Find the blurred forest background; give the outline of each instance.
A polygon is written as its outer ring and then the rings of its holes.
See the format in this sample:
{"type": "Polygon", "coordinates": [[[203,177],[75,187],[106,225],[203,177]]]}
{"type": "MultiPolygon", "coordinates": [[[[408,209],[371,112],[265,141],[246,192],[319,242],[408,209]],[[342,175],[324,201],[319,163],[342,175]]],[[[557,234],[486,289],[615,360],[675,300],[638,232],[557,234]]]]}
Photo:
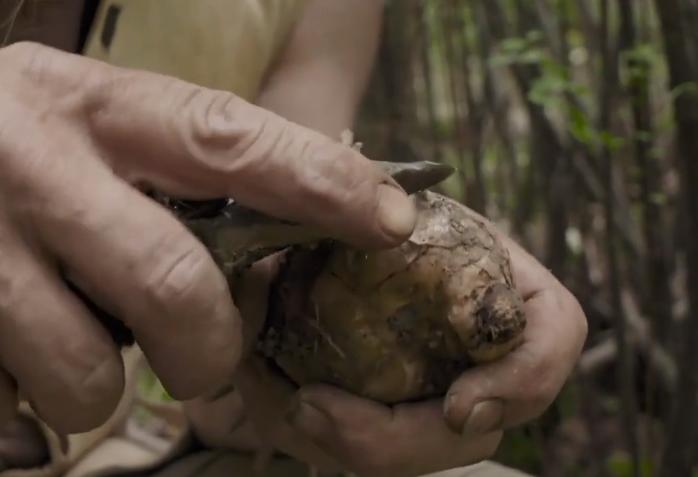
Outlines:
{"type": "Polygon", "coordinates": [[[579,298],[591,323],[588,344],[575,374],[551,410],[537,423],[509,434],[497,459],[540,476],[698,476],[698,189],[698,0],[394,0],[389,3],[382,51],[356,135],[369,157],[394,160],[429,159],[454,164],[461,172],[443,190],[499,223],[546,264],[579,298]]]}

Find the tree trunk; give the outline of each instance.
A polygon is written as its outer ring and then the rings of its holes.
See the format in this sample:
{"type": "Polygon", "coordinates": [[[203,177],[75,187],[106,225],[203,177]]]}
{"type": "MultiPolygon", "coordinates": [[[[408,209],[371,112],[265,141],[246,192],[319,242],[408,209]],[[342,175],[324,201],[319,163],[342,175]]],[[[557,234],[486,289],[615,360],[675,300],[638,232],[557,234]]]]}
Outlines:
{"type": "MultiPolygon", "coordinates": [[[[601,144],[601,157],[605,167],[606,190],[605,201],[606,252],[608,264],[608,279],[616,343],[618,351],[616,366],[618,390],[623,403],[621,414],[626,444],[631,457],[630,474],[634,477],[640,477],[640,460],[637,433],[637,405],[635,397],[634,374],[634,358],[627,339],[628,334],[621,302],[621,281],[614,220],[615,212],[615,171],[613,155],[608,144],[601,144]]],[[[599,99],[600,109],[600,119],[599,130],[606,133],[612,133],[611,115],[617,84],[611,70],[615,70],[617,65],[615,61],[610,43],[610,24],[609,20],[610,10],[609,0],[601,0],[601,28],[600,43],[602,62],[602,80],[599,99]]]]}
{"type": "Polygon", "coordinates": [[[437,162],[441,162],[442,155],[441,151],[438,125],[435,108],[435,100],[432,75],[433,71],[431,58],[430,45],[430,40],[431,34],[430,27],[425,6],[422,2],[416,2],[416,13],[418,17],[419,25],[418,33],[419,43],[419,49],[421,57],[421,68],[422,78],[424,82],[424,93],[425,103],[428,119],[428,127],[432,150],[430,160],[437,162]]]}
{"type": "MultiPolygon", "coordinates": [[[[698,373],[695,368],[698,356],[698,270],[698,167],[698,94],[693,91],[681,94],[675,101],[674,110],[677,126],[677,134],[680,156],[682,196],[685,206],[685,223],[683,228],[686,235],[688,283],[687,287],[690,311],[682,333],[683,339],[679,362],[679,388],[674,405],[673,417],[668,432],[660,475],[664,477],[690,475],[698,444],[696,437],[698,417],[698,373]]],[[[663,33],[665,50],[669,66],[670,82],[673,89],[691,83],[695,83],[698,79],[688,47],[689,37],[686,33],[679,0],[654,0],[659,15],[663,33]]]]}
{"type": "MultiPolygon", "coordinates": [[[[567,224],[565,195],[569,192],[564,185],[564,165],[566,161],[567,153],[552,123],[548,118],[542,106],[531,101],[528,96],[533,82],[540,74],[538,67],[513,64],[511,70],[521,95],[525,102],[531,123],[531,131],[532,135],[531,150],[532,167],[537,168],[535,173],[539,175],[544,192],[548,220],[546,238],[546,265],[560,278],[565,277],[565,264],[567,257],[567,250],[565,237],[567,224]]],[[[498,41],[505,37],[503,21],[505,16],[496,0],[482,0],[490,30],[498,41]]],[[[518,11],[523,11],[521,0],[517,0],[518,11]]],[[[521,26],[519,33],[527,27],[521,26]]]]}

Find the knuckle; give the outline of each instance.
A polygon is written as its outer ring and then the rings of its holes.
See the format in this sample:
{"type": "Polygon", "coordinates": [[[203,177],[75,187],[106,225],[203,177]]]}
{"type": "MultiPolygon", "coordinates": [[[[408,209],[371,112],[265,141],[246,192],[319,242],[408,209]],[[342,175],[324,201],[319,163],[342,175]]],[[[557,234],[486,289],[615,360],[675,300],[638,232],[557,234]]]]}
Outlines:
{"type": "Polygon", "coordinates": [[[29,58],[31,58],[43,49],[44,47],[38,43],[27,41],[20,41],[9,45],[0,49],[0,54],[4,58],[21,62],[25,61],[29,58]]]}
{"type": "Polygon", "coordinates": [[[78,429],[87,429],[101,424],[107,420],[117,405],[124,385],[122,367],[120,362],[111,355],[106,355],[94,360],[93,364],[86,369],[75,381],[68,386],[69,398],[75,408],[81,410],[87,409],[82,419],[75,414],[76,418],[70,421],[70,425],[78,429]]]}
{"type": "Polygon", "coordinates": [[[173,238],[174,245],[170,245],[166,250],[154,253],[154,263],[150,264],[144,287],[145,293],[151,301],[161,306],[172,307],[179,305],[185,305],[200,298],[203,284],[211,281],[206,279],[209,274],[209,262],[210,258],[200,245],[188,237],[182,232],[180,237],[173,238]]]}
{"type": "Polygon", "coordinates": [[[236,127],[235,113],[239,103],[237,97],[231,94],[214,92],[197,87],[185,101],[190,107],[185,109],[193,127],[193,138],[203,145],[216,145],[220,139],[229,139],[232,131],[236,127]]]}
{"type": "Polygon", "coordinates": [[[373,204],[377,182],[370,163],[366,160],[357,156],[353,150],[337,143],[330,141],[321,141],[309,149],[309,154],[315,167],[314,175],[310,177],[308,183],[312,186],[311,191],[316,193],[316,199],[331,200],[338,205],[359,201],[363,201],[362,206],[368,206],[373,204]]]}
{"type": "Polygon", "coordinates": [[[81,112],[91,103],[87,100],[96,97],[103,97],[102,91],[110,75],[104,74],[108,70],[103,63],[56,50],[41,44],[32,42],[18,42],[0,50],[0,61],[3,65],[2,73],[7,70],[10,86],[15,86],[22,94],[16,95],[16,101],[28,105],[37,118],[53,115],[58,112],[66,113],[81,112]]]}
{"type": "MultiPolygon", "coordinates": [[[[243,100],[233,94],[215,91],[198,87],[193,87],[187,91],[181,91],[182,100],[178,108],[176,117],[180,118],[180,123],[177,129],[185,150],[194,158],[203,161],[207,161],[223,152],[233,152],[233,157],[239,158],[244,156],[251,150],[263,143],[259,138],[266,129],[265,119],[259,120],[256,115],[242,120],[239,110],[245,106],[243,100]]],[[[221,162],[211,165],[218,166],[231,166],[232,163],[221,162]]],[[[258,157],[264,155],[258,152],[254,155],[258,157]]],[[[175,87],[182,86],[176,83],[175,87]]]]}
{"type": "MultiPolygon", "coordinates": [[[[44,285],[44,278],[41,273],[26,265],[23,259],[21,262],[16,262],[19,266],[14,270],[8,267],[0,271],[0,314],[3,318],[0,322],[2,326],[1,331],[11,336],[36,333],[39,320],[35,319],[36,314],[31,313],[37,290],[41,290],[44,285]]],[[[16,236],[12,236],[13,232],[5,230],[3,226],[0,230],[0,258],[4,259],[13,254],[25,253],[17,248],[16,236]]],[[[0,353],[0,358],[5,360],[7,355],[3,354],[4,348],[0,353]]]]}
{"type": "Polygon", "coordinates": [[[48,48],[38,43],[32,42],[24,41],[15,43],[0,50],[3,56],[8,63],[14,66],[13,70],[15,74],[19,74],[22,79],[38,82],[43,82],[51,65],[51,57],[48,53],[48,48]]]}
{"type": "Polygon", "coordinates": [[[522,399],[529,403],[529,409],[536,410],[537,415],[541,414],[554,399],[558,392],[561,385],[558,378],[556,358],[554,353],[542,353],[529,356],[529,363],[526,367],[525,376],[529,377],[521,381],[521,394],[522,399]]]}
{"type": "Polygon", "coordinates": [[[29,382],[30,388],[27,392],[35,404],[40,415],[59,430],[68,433],[86,432],[106,422],[118,404],[124,385],[123,367],[121,361],[110,353],[84,349],[84,347],[78,347],[70,354],[64,353],[60,362],[51,369],[43,369],[38,371],[44,378],[39,382],[29,382]]]}

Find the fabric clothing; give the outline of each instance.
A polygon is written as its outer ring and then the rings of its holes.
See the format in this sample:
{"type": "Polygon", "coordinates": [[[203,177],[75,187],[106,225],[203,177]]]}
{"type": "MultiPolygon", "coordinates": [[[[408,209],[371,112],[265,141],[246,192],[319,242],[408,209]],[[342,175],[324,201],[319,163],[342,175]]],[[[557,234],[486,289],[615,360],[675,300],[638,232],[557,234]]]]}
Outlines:
{"type": "Polygon", "coordinates": [[[97,11],[102,0],[84,0],[82,16],[81,18],[79,35],[78,40],[78,46],[77,51],[83,51],[89,34],[92,29],[97,11]]]}
{"type": "Polygon", "coordinates": [[[305,0],[103,0],[96,16],[96,26],[89,37],[84,51],[87,56],[103,60],[115,65],[161,73],[214,89],[231,91],[248,100],[254,100],[268,70],[301,12],[305,0]]]}
{"type": "MultiPolygon", "coordinates": [[[[145,473],[129,474],[129,477],[310,477],[314,474],[308,467],[288,458],[281,457],[273,459],[264,467],[264,472],[260,473],[261,468],[251,455],[218,450],[205,450],[192,453],[167,465],[145,473]]],[[[454,469],[429,475],[423,477],[530,477],[525,474],[491,462],[484,462],[466,468],[454,469]]],[[[137,446],[133,446],[132,452],[140,452],[137,446]]],[[[317,477],[331,477],[327,474],[317,474],[317,477]]],[[[110,446],[105,446],[105,451],[110,451],[110,446]]],[[[111,474],[115,477],[120,474],[111,474]]]]}

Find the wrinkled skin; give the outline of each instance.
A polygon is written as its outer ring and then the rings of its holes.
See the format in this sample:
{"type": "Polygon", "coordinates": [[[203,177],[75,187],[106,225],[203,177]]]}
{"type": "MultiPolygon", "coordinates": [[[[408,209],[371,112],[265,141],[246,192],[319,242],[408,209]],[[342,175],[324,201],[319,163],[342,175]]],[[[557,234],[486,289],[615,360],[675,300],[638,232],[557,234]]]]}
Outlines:
{"type": "MultiPolygon", "coordinates": [[[[388,408],[329,387],[305,387],[298,392],[246,361],[237,378],[241,393],[231,393],[214,402],[202,399],[189,403],[193,423],[206,442],[224,447],[273,446],[315,463],[323,462],[354,470],[361,475],[405,477],[474,462],[493,455],[501,430],[536,417],[551,402],[573,365],[585,336],[585,319],[575,299],[540,264],[505,237],[501,238],[510,251],[516,286],[524,298],[528,323],[522,346],[499,362],[462,374],[446,400],[388,408]],[[240,419],[243,394],[249,419],[240,419]],[[444,404],[450,428],[444,425],[444,404]],[[322,413],[307,412],[308,405],[322,413]]],[[[191,103],[182,100],[195,90],[174,88],[170,79],[113,69],[78,67],[74,61],[65,66],[65,55],[35,55],[34,49],[19,44],[11,62],[0,53],[1,99],[23,97],[24,105],[17,114],[0,107],[0,123],[23,118],[58,119],[87,141],[84,145],[56,151],[63,130],[52,131],[42,122],[16,136],[26,145],[31,138],[34,149],[17,161],[42,172],[43,182],[60,183],[77,198],[66,205],[65,194],[56,195],[53,188],[31,218],[52,217],[71,204],[89,204],[88,192],[127,178],[120,166],[118,175],[85,176],[85,163],[126,165],[124,159],[154,166],[152,182],[175,194],[173,168],[197,178],[200,172],[215,170],[205,182],[195,185],[199,199],[240,185],[221,164],[238,156],[226,152],[246,137],[251,153],[244,157],[264,157],[282,128],[294,151],[308,151],[299,144],[319,144],[299,129],[233,101],[210,116],[203,113],[216,97],[223,105],[230,96],[203,91],[191,103]],[[110,137],[131,143],[145,154],[119,154],[104,147],[110,138],[104,127],[93,127],[91,118],[67,113],[95,91],[95,85],[82,82],[93,74],[116,87],[104,90],[104,111],[116,111],[128,126],[110,137]],[[225,133],[213,126],[233,120],[225,111],[242,111],[249,127],[225,133]],[[181,140],[195,130],[201,132],[191,144],[202,145],[195,154],[182,154],[181,140]],[[55,170],[79,171],[80,182],[56,180],[55,170]],[[178,155],[158,160],[152,155],[172,143],[178,155]],[[10,86],[6,81],[10,72],[20,79],[10,86]],[[23,78],[38,75],[46,79],[38,83],[23,78]],[[163,98],[159,105],[142,98],[163,98]],[[258,133],[267,119],[273,124],[258,133]]],[[[351,123],[361,89],[362,72],[369,70],[370,40],[378,37],[377,11],[383,3],[372,0],[309,1],[318,7],[302,23],[301,32],[290,44],[259,103],[301,124],[334,137],[351,123]]],[[[306,215],[342,236],[362,237],[361,242],[390,245],[398,242],[381,232],[374,214],[376,177],[347,152],[324,145],[326,161],[351,161],[347,169],[313,165],[302,170],[327,178],[327,188],[301,187],[298,201],[290,204],[275,196],[279,212],[306,215]]],[[[66,339],[53,339],[46,349],[61,349],[51,357],[51,399],[34,399],[54,409],[52,415],[81,416],[83,429],[99,421],[109,407],[103,383],[119,382],[119,373],[98,365],[113,358],[81,306],[77,308],[80,323],[66,339]],[[81,343],[79,352],[65,349],[65,342],[81,343]],[[72,365],[66,358],[78,354],[84,358],[72,365]],[[75,396],[91,396],[90,403],[75,401],[75,396]],[[99,367],[89,381],[82,379],[99,367]]],[[[234,366],[228,353],[205,353],[207,339],[227,350],[235,341],[225,331],[230,321],[217,322],[178,301],[176,314],[166,307],[155,315],[168,319],[166,325],[131,316],[145,337],[150,326],[160,333],[144,345],[150,354],[160,354],[177,369],[183,386],[210,387],[234,366]],[[200,323],[199,334],[181,324],[200,323]],[[187,338],[184,343],[175,339],[184,327],[187,338]],[[178,348],[184,349],[186,358],[178,362],[178,348]]],[[[123,274],[140,289],[145,268],[164,269],[173,259],[173,248],[158,247],[159,230],[172,231],[166,218],[130,201],[111,202],[112,213],[81,214],[84,221],[101,216],[103,224],[113,224],[96,236],[110,244],[129,244],[136,236],[146,249],[139,257],[146,267],[123,274]],[[140,218],[137,228],[130,219],[140,218]]],[[[29,275],[15,273],[24,267],[13,260],[0,270],[12,270],[12,295],[2,289],[3,323],[22,318],[12,311],[25,299],[46,308],[44,280],[55,280],[55,269],[42,264],[35,279],[37,267],[28,268],[29,275]]],[[[267,282],[274,272],[259,264],[241,287],[237,302],[243,316],[264,315],[267,282]]],[[[27,370],[14,369],[15,377],[0,371],[0,412],[8,415],[15,399],[14,390],[19,382],[25,395],[40,396],[43,385],[29,382],[27,370]]],[[[288,174],[268,175],[275,166],[290,172],[309,159],[303,153],[298,158],[283,156],[256,171],[264,176],[257,198],[288,180],[288,174]]],[[[94,255],[92,240],[78,239],[102,282],[115,283],[114,262],[102,263],[103,254],[94,255]]],[[[66,310],[62,301],[39,316],[49,316],[56,322],[74,322],[75,306],[66,310]]],[[[53,336],[54,325],[43,319],[35,320],[26,334],[53,336]]],[[[2,329],[3,362],[19,348],[11,345],[18,335],[2,329]]],[[[43,240],[35,240],[41,245],[22,257],[33,264],[39,250],[55,258],[43,240]]],[[[32,196],[27,192],[13,200],[3,194],[2,207],[16,206],[32,196]]],[[[11,157],[1,154],[3,190],[12,172],[6,164],[11,157]]],[[[45,353],[35,347],[23,352],[35,363],[45,360],[45,353]]],[[[229,307],[217,289],[206,294],[207,300],[229,307]]],[[[179,227],[173,244],[185,247],[191,243],[179,227]]],[[[126,292],[131,302],[142,302],[143,295],[119,288],[113,296],[126,292]]],[[[195,275],[199,279],[216,275],[204,262],[195,275]]],[[[116,247],[116,262],[129,258],[123,247],[116,247]]],[[[42,238],[26,223],[23,237],[42,238]]],[[[62,10],[79,0],[54,1],[62,10]]],[[[3,229],[17,231],[17,219],[9,229],[2,218],[3,229]]],[[[63,232],[46,230],[58,240],[63,232]]],[[[55,18],[47,18],[46,26],[56,26],[55,18]]],[[[0,144],[6,143],[7,135],[0,134],[0,144]]]]}
{"type": "Polygon", "coordinates": [[[485,222],[470,213],[466,207],[437,194],[426,192],[415,197],[418,219],[413,235],[397,248],[380,251],[359,250],[335,242],[290,252],[272,291],[266,329],[259,346],[295,383],[303,385],[321,383],[332,384],[361,396],[387,403],[410,401],[444,395],[452,381],[468,366],[498,359],[520,344],[525,322],[523,302],[514,289],[508,253],[485,222]]]}
{"type": "MultiPolygon", "coordinates": [[[[444,398],[387,406],[326,385],[295,386],[272,369],[249,348],[235,379],[236,387],[225,394],[191,401],[186,407],[198,436],[211,446],[236,448],[243,436],[254,435],[260,449],[275,448],[322,468],[349,470],[362,477],[412,477],[471,464],[491,457],[497,448],[504,430],[536,418],[551,404],[571,372],[585,340],[587,327],[585,316],[576,300],[549,271],[512,240],[492,227],[499,240],[509,252],[513,279],[518,293],[522,298],[527,323],[519,346],[500,360],[464,371],[450,387],[444,398]]],[[[261,331],[267,311],[268,287],[278,273],[278,258],[259,262],[236,286],[236,293],[245,319],[247,344],[261,331]]]]}
{"type": "Polygon", "coordinates": [[[168,77],[118,68],[36,44],[19,43],[0,50],[0,342],[0,423],[12,418],[20,393],[49,425],[60,433],[82,432],[103,423],[114,410],[123,389],[123,366],[119,350],[97,316],[104,313],[128,325],[164,385],[176,398],[187,399],[220,387],[234,371],[241,354],[241,322],[226,281],[203,245],[169,212],[141,192],[151,188],[172,196],[195,199],[235,196],[242,204],[279,217],[314,226],[357,245],[390,246],[410,235],[414,222],[414,209],[402,190],[356,151],[248,103],[230,93],[209,90],[168,77]]]}

